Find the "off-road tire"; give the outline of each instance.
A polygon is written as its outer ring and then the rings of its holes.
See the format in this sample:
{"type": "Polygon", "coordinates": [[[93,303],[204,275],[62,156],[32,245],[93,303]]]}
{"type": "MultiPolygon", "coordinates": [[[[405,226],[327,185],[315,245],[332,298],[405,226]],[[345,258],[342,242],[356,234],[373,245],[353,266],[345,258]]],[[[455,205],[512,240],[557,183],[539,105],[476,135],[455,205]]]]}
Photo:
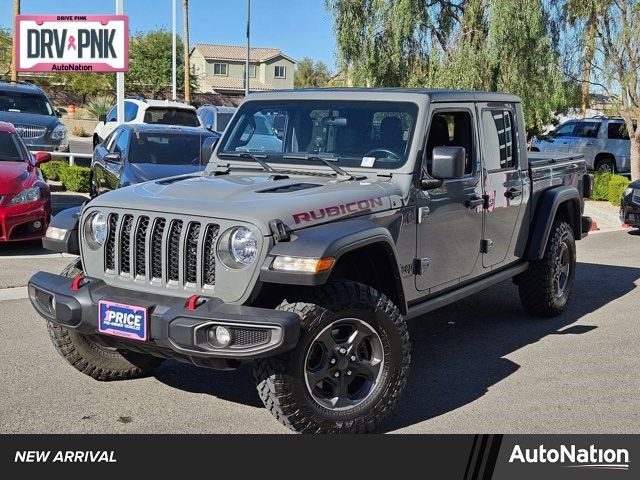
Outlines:
{"type": "Polygon", "coordinates": [[[576,257],[576,249],[573,231],[568,222],[557,220],[553,223],[548,239],[543,259],[531,261],[529,270],[518,279],[519,293],[521,302],[526,311],[534,315],[542,317],[552,317],[561,314],[566,308],[570,300],[575,279],[576,257]],[[562,296],[557,296],[554,290],[554,275],[557,261],[561,251],[563,243],[567,246],[569,253],[569,274],[562,296]]]}
{"type": "MultiPolygon", "coordinates": [[[[85,335],[51,322],[47,322],[48,332],[54,346],[58,352],[68,363],[81,372],[97,380],[104,381],[120,380],[138,378],[148,375],[150,371],[162,364],[163,359],[148,355],[105,347],[93,340],[90,335],[85,335]]],[[[75,260],[60,273],[64,276],[73,277],[83,272],[80,260],[75,260]]]]}
{"type": "Polygon", "coordinates": [[[254,372],[259,395],[265,406],[282,424],[295,431],[306,433],[365,433],[375,430],[394,407],[406,383],[410,362],[410,343],[406,324],[397,307],[383,294],[370,287],[352,281],[336,281],[304,293],[294,294],[278,306],[279,310],[298,313],[302,321],[299,342],[294,350],[278,356],[256,360],[254,372]],[[307,352],[317,334],[340,318],[357,318],[372,327],[380,338],[384,351],[384,365],[379,382],[364,401],[347,412],[327,409],[317,403],[312,397],[305,382],[305,364],[307,352]]]}

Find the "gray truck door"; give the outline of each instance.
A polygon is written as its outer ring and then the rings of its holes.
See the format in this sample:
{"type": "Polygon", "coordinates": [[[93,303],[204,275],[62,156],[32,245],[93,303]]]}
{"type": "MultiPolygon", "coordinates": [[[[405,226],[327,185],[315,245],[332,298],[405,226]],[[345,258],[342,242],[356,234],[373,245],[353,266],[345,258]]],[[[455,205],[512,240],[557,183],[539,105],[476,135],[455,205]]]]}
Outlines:
{"type": "Polygon", "coordinates": [[[484,267],[489,267],[512,259],[515,243],[514,234],[520,218],[523,195],[523,183],[520,158],[518,135],[519,129],[515,122],[517,117],[515,108],[511,105],[502,105],[493,104],[480,107],[482,134],[482,148],[484,179],[485,217],[482,245],[483,257],[482,263],[484,267]]]}
{"type": "Polygon", "coordinates": [[[461,146],[465,148],[467,158],[464,177],[446,180],[440,188],[428,190],[417,190],[417,233],[416,288],[423,291],[427,290],[436,291],[458,283],[463,278],[471,276],[479,262],[479,252],[482,230],[482,193],[478,163],[477,123],[473,104],[448,104],[435,108],[431,115],[423,163],[423,175],[430,176],[432,153],[433,148],[439,146],[461,146]]]}

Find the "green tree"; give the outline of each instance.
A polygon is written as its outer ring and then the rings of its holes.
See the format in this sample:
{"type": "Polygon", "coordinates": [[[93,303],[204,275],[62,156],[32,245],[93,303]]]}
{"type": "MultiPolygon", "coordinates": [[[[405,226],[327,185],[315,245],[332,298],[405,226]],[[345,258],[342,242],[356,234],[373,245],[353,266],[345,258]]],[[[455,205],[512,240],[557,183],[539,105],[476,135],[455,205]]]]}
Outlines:
{"type": "Polygon", "coordinates": [[[115,91],[115,75],[111,73],[58,73],[53,76],[52,83],[62,83],[66,89],[75,94],[82,96],[82,105],[86,104],[87,98],[102,94],[106,94],[115,91]]]}
{"type": "MultiPolygon", "coordinates": [[[[171,33],[164,30],[155,30],[144,33],[139,33],[130,39],[129,52],[129,70],[126,74],[127,89],[133,92],[147,94],[157,99],[170,90],[172,75],[171,53],[172,43],[171,33]]],[[[184,90],[184,58],[182,41],[178,38],[176,43],[177,53],[177,90],[184,90]]],[[[196,75],[191,75],[191,91],[197,91],[197,82],[196,75]]]]}
{"type": "Polygon", "coordinates": [[[294,88],[317,87],[325,87],[331,78],[331,74],[326,64],[320,61],[314,62],[310,57],[305,57],[297,63],[294,78],[294,88]]]}

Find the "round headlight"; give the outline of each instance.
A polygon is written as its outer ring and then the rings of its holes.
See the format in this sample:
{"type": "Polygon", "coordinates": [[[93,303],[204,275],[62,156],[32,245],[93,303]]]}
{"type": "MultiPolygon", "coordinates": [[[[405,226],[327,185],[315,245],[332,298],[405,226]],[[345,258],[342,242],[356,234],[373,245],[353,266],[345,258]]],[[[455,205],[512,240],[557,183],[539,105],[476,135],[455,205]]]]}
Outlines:
{"type": "Polygon", "coordinates": [[[85,236],[87,243],[92,249],[96,249],[103,245],[106,240],[107,234],[107,216],[100,212],[93,212],[85,222],[85,236]]]}
{"type": "Polygon", "coordinates": [[[218,254],[223,264],[230,268],[242,268],[252,264],[256,261],[258,253],[258,241],[255,235],[247,227],[235,227],[226,231],[221,237],[220,243],[218,245],[218,254]]]}

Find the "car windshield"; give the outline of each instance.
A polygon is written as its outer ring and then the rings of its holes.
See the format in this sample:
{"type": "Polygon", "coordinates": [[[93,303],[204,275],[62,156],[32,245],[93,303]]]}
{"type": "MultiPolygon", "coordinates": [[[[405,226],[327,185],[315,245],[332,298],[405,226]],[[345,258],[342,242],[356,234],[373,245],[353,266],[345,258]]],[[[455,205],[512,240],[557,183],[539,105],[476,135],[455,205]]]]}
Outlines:
{"type": "Polygon", "coordinates": [[[200,134],[166,133],[154,132],[138,132],[132,136],[129,154],[129,162],[139,164],[180,165],[198,165],[207,163],[208,159],[200,159],[201,151],[201,146],[205,139],[214,136],[206,133],[200,134]]]}
{"type": "Polygon", "coordinates": [[[268,157],[269,163],[298,163],[306,157],[319,156],[335,161],[342,167],[397,168],[403,165],[406,161],[416,120],[418,106],[408,102],[317,101],[306,100],[285,102],[263,101],[249,102],[242,106],[227,129],[218,155],[238,156],[242,151],[268,157]]]}
{"type": "Polygon", "coordinates": [[[17,138],[13,134],[5,132],[0,132],[0,161],[20,162],[24,160],[23,152],[18,143],[17,138]]]}
{"type": "Polygon", "coordinates": [[[153,124],[163,124],[196,127],[201,125],[195,111],[189,109],[166,107],[150,107],[145,112],[144,119],[144,123],[153,124]]]}
{"type": "Polygon", "coordinates": [[[4,92],[0,91],[0,111],[22,113],[27,113],[54,116],[54,109],[44,95],[35,94],[10,92],[4,92]]]}

